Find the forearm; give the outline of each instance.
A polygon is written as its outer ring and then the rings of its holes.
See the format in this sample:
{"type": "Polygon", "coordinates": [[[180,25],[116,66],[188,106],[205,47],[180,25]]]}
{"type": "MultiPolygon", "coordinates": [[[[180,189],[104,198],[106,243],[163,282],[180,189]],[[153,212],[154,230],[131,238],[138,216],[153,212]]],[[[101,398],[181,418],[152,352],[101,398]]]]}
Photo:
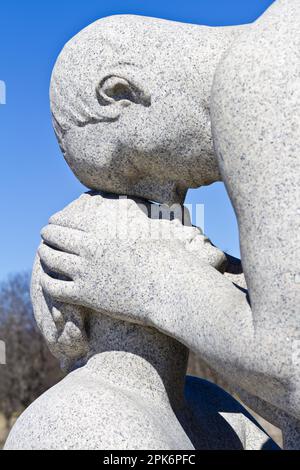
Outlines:
{"type": "Polygon", "coordinates": [[[172,260],[172,270],[167,277],[158,273],[156,281],[156,287],[151,319],[157,328],[179,340],[196,353],[200,355],[212,365],[223,363],[226,368],[235,367],[244,367],[250,363],[245,351],[245,336],[251,345],[254,339],[252,319],[252,313],[244,292],[235,287],[230,281],[212,267],[208,266],[202,266],[189,255],[183,260],[172,260]]]}
{"type": "Polygon", "coordinates": [[[270,350],[268,341],[262,341],[261,337],[255,334],[252,319],[252,313],[245,294],[221,274],[211,267],[202,267],[191,258],[187,258],[185,263],[177,266],[174,258],[172,264],[173,268],[171,274],[162,283],[159,274],[156,281],[161,286],[156,291],[155,300],[153,304],[152,323],[156,328],[180,341],[200,356],[232,385],[242,387],[250,393],[267,399],[271,393],[274,398],[276,394],[278,403],[284,392],[284,386],[280,381],[281,377],[277,375],[277,369],[273,365],[273,357],[270,350]]]}

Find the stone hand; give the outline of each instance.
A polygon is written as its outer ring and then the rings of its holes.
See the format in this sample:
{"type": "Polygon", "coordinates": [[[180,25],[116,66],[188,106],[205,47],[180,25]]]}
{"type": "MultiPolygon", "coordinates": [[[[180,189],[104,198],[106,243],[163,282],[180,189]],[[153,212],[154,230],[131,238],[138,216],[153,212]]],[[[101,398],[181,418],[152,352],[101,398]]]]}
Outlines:
{"type": "Polygon", "coordinates": [[[57,302],[77,305],[128,320],[144,324],[153,324],[155,301],[163,296],[159,292],[169,291],[168,282],[173,278],[175,284],[184,264],[187,270],[197,259],[197,266],[205,261],[207,266],[221,267],[224,258],[223,254],[211,245],[198,229],[184,226],[177,220],[171,221],[149,219],[138,204],[132,200],[106,199],[98,195],[86,195],[50,219],[50,224],[41,232],[44,243],[40,246],[39,255],[44,269],[40,276],[40,281],[44,292],[57,302]],[[58,280],[57,275],[63,277],[58,280]]]}
{"type": "Polygon", "coordinates": [[[41,277],[43,274],[43,269],[40,258],[37,254],[34,264],[31,285],[31,296],[35,318],[51,352],[60,362],[62,369],[67,371],[74,367],[75,363],[86,355],[88,348],[87,340],[83,324],[86,312],[82,307],[71,305],[65,303],[57,302],[44,292],[41,285],[41,277]]]}

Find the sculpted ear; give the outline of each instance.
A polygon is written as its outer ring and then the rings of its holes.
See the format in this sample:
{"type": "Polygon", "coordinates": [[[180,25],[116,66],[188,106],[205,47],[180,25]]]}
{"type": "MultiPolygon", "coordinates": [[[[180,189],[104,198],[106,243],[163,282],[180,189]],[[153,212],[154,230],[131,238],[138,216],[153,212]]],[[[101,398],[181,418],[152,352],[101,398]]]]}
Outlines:
{"type": "Polygon", "coordinates": [[[133,104],[141,105],[148,107],[151,105],[151,97],[140,88],[136,85],[130,82],[126,79],[118,76],[108,76],[102,80],[99,84],[97,88],[97,97],[98,101],[101,106],[110,106],[127,107],[133,104]]]}

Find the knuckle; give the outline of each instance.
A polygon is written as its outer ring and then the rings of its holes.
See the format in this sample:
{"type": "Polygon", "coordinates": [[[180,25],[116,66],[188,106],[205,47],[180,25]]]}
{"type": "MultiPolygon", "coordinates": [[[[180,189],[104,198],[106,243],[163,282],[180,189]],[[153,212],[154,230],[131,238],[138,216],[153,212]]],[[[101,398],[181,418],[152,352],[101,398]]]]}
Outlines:
{"type": "Polygon", "coordinates": [[[40,233],[42,239],[47,241],[51,236],[52,235],[52,231],[50,226],[48,225],[44,227],[43,228],[40,233]]]}
{"type": "Polygon", "coordinates": [[[47,225],[42,228],[40,233],[42,237],[48,232],[48,225],[47,225]]]}

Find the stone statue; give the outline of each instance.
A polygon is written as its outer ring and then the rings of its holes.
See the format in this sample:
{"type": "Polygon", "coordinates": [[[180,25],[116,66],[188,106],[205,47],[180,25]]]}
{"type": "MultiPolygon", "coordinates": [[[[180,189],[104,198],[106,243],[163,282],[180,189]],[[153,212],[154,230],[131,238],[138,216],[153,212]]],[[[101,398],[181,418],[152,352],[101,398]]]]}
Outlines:
{"type": "Polygon", "coordinates": [[[299,443],[298,428],[297,373],[290,347],[296,347],[296,301],[299,294],[296,266],[296,223],[283,231],[283,239],[276,246],[274,225],[264,216],[266,208],[254,201],[264,199],[274,216],[286,220],[300,201],[295,180],[299,175],[296,159],[285,147],[277,129],[263,162],[270,177],[268,186],[263,185],[261,160],[251,166],[247,161],[249,144],[255,159],[269,142],[269,135],[259,127],[272,114],[278,107],[291,113],[291,119],[285,121],[286,143],[297,148],[298,90],[291,77],[299,77],[299,61],[292,59],[300,38],[296,30],[291,35],[290,52],[282,55],[278,65],[272,56],[274,44],[268,37],[273,28],[281,39],[285,32],[281,14],[285,14],[292,30],[299,17],[299,8],[294,1],[278,1],[255,25],[232,28],[210,28],[129,16],[107,18],[91,25],[70,41],[61,54],[52,77],[51,100],[54,125],[64,156],[77,177],[94,192],[83,196],[50,220],[50,225],[42,231],[43,240],[34,269],[32,295],[36,318],[52,350],[72,372],[65,379],[35,402],[19,419],[7,441],[6,448],[150,448],[155,449],[266,448],[267,437],[233,398],[205,381],[188,378],[184,387],[188,347],[198,353],[238,389],[247,403],[283,428],[286,448],[296,448],[299,443]],[[236,209],[245,245],[241,242],[251,306],[246,291],[226,278],[227,258],[196,229],[177,220],[170,221],[148,218],[146,200],[182,205],[187,188],[208,184],[222,178],[226,182],[236,209]],[[268,67],[278,68],[287,67],[285,78],[293,88],[294,101],[283,92],[278,104],[271,91],[266,104],[252,92],[257,89],[253,64],[262,68],[253,46],[247,51],[249,63],[239,49],[247,46],[247,35],[256,45],[259,39],[265,42],[257,54],[269,47],[270,55],[260,79],[272,84],[277,80],[268,67]],[[285,177],[293,194],[281,196],[286,203],[282,216],[280,198],[272,207],[273,193],[279,187],[272,173],[285,177]],[[255,279],[261,280],[264,268],[264,297],[270,299],[270,314],[260,308],[261,293],[255,279]],[[168,228],[172,235],[167,239],[151,238],[148,234],[168,228]],[[289,270],[283,271],[279,256],[282,242],[289,270]],[[270,272],[254,255],[256,249],[269,262],[270,272]],[[255,109],[259,107],[250,135],[248,118],[255,109]],[[130,199],[119,199],[111,194],[129,194],[130,199]],[[285,298],[283,290],[292,279],[293,283],[285,298]],[[277,146],[282,144],[282,160],[278,160],[277,146]],[[134,229],[130,237],[123,234],[128,226],[134,229]],[[273,283],[281,272],[283,276],[281,284],[273,283]],[[251,223],[247,220],[247,209],[252,210],[251,223]],[[211,126],[216,147],[214,153],[211,126]]]}

